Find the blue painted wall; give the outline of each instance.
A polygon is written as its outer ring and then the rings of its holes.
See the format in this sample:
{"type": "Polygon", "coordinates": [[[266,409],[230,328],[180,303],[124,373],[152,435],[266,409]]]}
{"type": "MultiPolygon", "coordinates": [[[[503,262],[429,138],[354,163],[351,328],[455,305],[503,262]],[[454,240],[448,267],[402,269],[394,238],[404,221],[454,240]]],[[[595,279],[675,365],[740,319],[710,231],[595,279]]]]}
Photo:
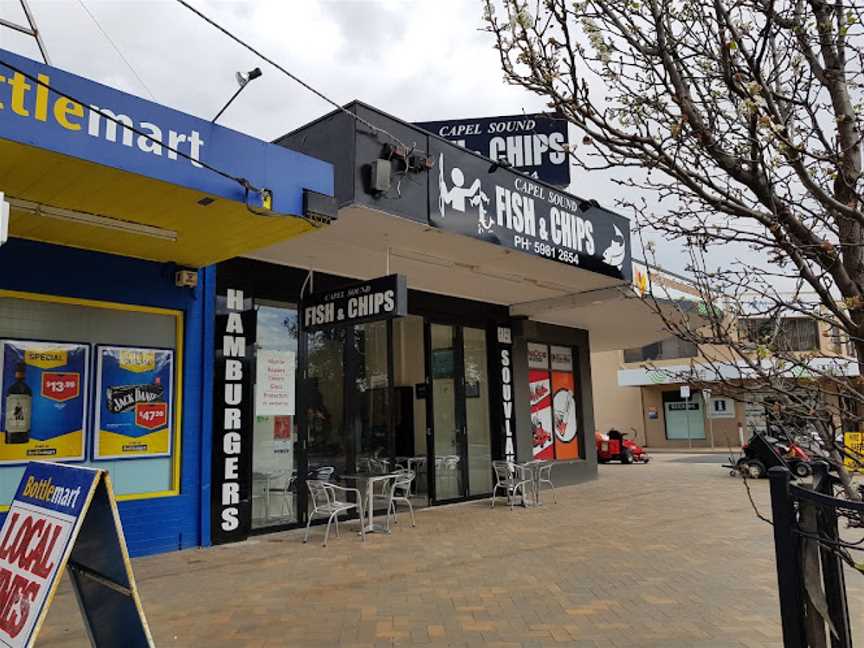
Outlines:
{"type": "Polygon", "coordinates": [[[12,239],[0,249],[0,288],[5,289],[174,309],[184,311],[184,373],[181,482],[180,496],[123,502],[119,505],[124,532],[131,555],[138,556],[209,544],[209,530],[202,536],[202,509],[201,502],[202,466],[209,466],[210,446],[210,427],[202,425],[204,417],[211,418],[208,409],[212,400],[212,381],[204,376],[212,376],[212,353],[204,353],[212,348],[212,323],[207,327],[208,300],[212,304],[214,285],[207,281],[207,271],[199,272],[199,284],[196,290],[174,286],[175,266],[17,239],[12,239]]]}

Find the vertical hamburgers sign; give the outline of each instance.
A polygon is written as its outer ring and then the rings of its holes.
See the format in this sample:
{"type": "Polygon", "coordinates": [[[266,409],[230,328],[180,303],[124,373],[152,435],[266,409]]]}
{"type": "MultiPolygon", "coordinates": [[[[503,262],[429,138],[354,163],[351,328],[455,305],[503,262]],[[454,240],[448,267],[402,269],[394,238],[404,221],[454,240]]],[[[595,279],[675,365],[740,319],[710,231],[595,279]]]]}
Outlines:
{"type": "Polygon", "coordinates": [[[228,287],[223,295],[217,296],[216,330],[216,354],[214,404],[214,422],[211,511],[211,535],[215,544],[240,540],[248,535],[251,519],[251,478],[253,395],[253,376],[254,346],[256,337],[255,314],[251,300],[240,288],[228,287]]]}

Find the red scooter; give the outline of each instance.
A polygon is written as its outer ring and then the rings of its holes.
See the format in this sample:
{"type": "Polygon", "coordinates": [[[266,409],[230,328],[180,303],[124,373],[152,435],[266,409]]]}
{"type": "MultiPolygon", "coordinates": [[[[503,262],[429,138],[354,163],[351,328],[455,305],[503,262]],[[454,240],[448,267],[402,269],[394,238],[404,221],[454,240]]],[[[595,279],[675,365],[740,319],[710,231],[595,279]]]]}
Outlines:
{"type": "Polygon", "coordinates": [[[628,435],[613,428],[605,436],[599,432],[595,434],[598,463],[606,463],[610,461],[619,461],[623,464],[630,464],[636,462],[647,463],[650,458],[645,450],[634,441],[624,438],[628,435]]]}

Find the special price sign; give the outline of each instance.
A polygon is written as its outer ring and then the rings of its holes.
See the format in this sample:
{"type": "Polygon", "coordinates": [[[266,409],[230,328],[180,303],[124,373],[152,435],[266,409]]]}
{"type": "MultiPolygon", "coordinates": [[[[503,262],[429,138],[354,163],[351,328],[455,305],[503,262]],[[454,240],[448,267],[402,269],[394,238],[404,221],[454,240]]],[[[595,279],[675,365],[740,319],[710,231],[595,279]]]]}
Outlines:
{"type": "Polygon", "coordinates": [[[96,407],[94,459],[119,459],[146,456],[168,456],[171,450],[172,434],[174,351],[166,349],[108,346],[98,346],[97,351],[97,371],[96,380],[98,396],[96,407]]]}
{"type": "Polygon", "coordinates": [[[90,345],[35,341],[3,340],[0,355],[0,448],[0,463],[18,463],[32,459],[55,460],[82,460],[85,454],[85,433],[87,421],[87,394],[90,345]]]}
{"type": "Polygon", "coordinates": [[[32,645],[60,579],[61,571],[71,551],[71,546],[80,526],[82,514],[99,473],[94,470],[51,465],[43,463],[30,463],[26,470],[0,532],[0,645],[19,648],[32,645]]]}

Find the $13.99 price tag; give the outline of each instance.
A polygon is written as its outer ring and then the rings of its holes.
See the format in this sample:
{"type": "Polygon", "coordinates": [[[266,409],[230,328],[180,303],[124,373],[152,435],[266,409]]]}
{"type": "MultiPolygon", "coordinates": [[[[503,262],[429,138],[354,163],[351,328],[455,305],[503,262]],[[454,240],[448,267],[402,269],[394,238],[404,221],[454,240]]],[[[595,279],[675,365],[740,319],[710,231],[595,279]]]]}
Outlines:
{"type": "Polygon", "coordinates": [[[80,393],[80,374],[76,372],[45,372],[42,374],[41,395],[45,398],[59,402],[64,402],[77,398],[80,393]]]}

